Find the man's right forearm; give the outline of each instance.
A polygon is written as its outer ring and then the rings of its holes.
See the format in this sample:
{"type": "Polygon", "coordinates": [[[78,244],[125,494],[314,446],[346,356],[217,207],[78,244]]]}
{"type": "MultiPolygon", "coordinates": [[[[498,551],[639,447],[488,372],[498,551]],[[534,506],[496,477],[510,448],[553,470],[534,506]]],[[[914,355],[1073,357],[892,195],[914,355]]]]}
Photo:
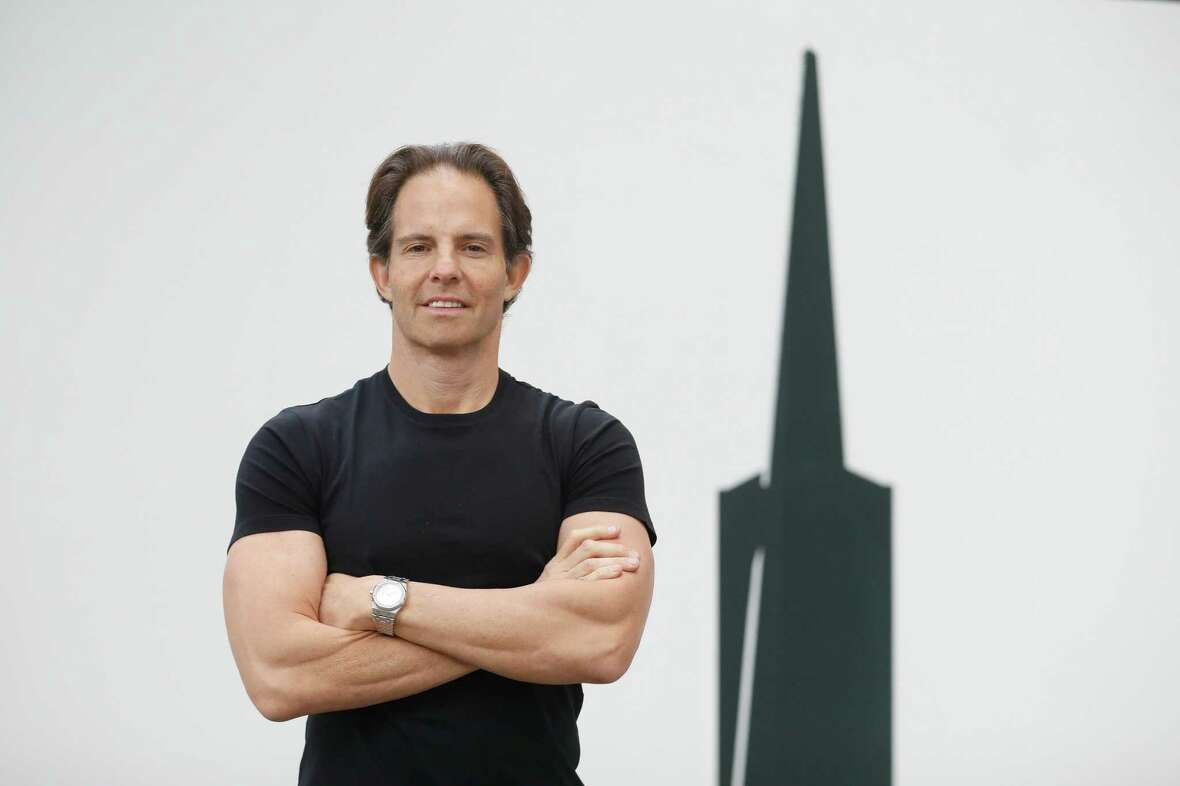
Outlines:
{"type": "Polygon", "coordinates": [[[306,616],[296,614],[285,630],[285,647],[280,661],[273,666],[274,684],[278,693],[270,719],[282,721],[310,714],[357,708],[411,696],[476,671],[475,667],[411,642],[370,631],[349,631],[323,624],[306,616]]]}

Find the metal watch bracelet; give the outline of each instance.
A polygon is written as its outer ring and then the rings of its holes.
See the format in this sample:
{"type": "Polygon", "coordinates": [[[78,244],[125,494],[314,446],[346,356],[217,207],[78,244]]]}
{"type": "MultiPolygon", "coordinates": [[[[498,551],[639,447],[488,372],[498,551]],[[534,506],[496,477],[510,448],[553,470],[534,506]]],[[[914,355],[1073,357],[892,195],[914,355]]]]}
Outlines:
{"type": "MultiPolygon", "coordinates": [[[[378,632],[388,636],[394,636],[394,629],[397,615],[404,606],[407,599],[408,583],[405,578],[386,575],[383,582],[395,582],[402,585],[403,593],[401,604],[395,609],[391,610],[382,609],[377,606],[375,601],[373,601],[371,614],[378,632]]],[[[371,595],[375,591],[378,583],[371,591],[371,595]]]]}

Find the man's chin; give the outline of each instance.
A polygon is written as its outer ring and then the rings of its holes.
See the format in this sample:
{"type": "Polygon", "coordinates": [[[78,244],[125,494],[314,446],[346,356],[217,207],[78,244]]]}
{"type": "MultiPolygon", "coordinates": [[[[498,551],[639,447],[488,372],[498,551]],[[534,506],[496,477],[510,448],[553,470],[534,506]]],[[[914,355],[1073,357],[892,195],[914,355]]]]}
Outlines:
{"type": "Polygon", "coordinates": [[[421,335],[409,337],[411,343],[433,353],[443,355],[456,355],[471,351],[478,343],[469,336],[451,335],[421,335]]]}
{"type": "Polygon", "coordinates": [[[489,330],[481,335],[475,324],[458,325],[445,317],[433,320],[434,324],[424,324],[415,320],[408,320],[407,330],[399,330],[402,341],[419,349],[441,355],[456,355],[470,353],[479,349],[483,343],[494,340],[495,329],[489,330]]]}

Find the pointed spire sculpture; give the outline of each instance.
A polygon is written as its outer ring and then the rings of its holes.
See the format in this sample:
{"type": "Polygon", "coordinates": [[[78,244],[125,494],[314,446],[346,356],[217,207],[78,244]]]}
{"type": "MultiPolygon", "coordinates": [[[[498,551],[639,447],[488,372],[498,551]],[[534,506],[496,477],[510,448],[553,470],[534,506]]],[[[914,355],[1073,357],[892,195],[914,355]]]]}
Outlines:
{"type": "Polygon", "coordinates": [[[805,56],[805,69],[786,298],[781,344],[772,472],[794,462],[803,461],[842,466],[843,460],[826,202],[815,55],[809,51],[805,56]]]}
{"type": "Polygon", "coordinates": [[[796,177],[769,487],[763,487],[757,475],[721,494],[720,583],[720,784],[727,786],[770,784],[888,786],[892,779],[891,491],[844,468],[816,59],[806,53],[796,177]]]}

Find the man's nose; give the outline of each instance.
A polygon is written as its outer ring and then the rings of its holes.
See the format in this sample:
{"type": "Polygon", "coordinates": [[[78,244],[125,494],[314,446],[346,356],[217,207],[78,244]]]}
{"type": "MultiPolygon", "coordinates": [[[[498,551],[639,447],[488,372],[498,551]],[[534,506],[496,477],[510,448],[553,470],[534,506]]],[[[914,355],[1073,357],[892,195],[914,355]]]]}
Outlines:
{"type": "Polygon", "coordinates": [[[440,248],[435,257],[431,272],[432,278],[439,279],[455,278],[458,277],[459,269],[456,251],[454,249],[440,248]]]}

